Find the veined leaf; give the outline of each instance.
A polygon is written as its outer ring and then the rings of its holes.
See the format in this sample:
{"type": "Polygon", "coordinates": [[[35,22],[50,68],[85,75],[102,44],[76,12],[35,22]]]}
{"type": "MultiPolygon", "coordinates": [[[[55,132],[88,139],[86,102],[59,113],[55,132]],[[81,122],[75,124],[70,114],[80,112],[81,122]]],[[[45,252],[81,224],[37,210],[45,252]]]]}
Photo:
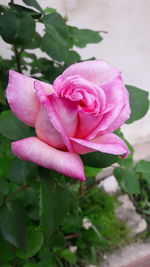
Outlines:
{"type": "Polygon", "coordinates": [[[149,108],[148,92],[133,86],[127,85],[126,86],[127,90],[128,88],[129,93],[129,97],[131,109],[131,115],[129,119],[128,119],[126,123],[129,124],[144,117],[147,112],[149,108]]]}

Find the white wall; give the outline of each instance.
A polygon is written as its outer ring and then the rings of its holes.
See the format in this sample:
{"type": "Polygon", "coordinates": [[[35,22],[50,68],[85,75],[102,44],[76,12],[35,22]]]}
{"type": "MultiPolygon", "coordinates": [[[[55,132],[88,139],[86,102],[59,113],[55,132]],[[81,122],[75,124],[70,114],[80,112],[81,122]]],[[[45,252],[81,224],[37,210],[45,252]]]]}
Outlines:
{"type": "MultiPolygon", "coordinates": [[[[60,13],[68,16],[68,23],[81,28],[90,28],[96,30],[103,30],[108,32],[107,34],[103,34],[104,40],[99,44],[88,45],[85,49],[76,49],[79,51],[83,58],[89,58],[94,55],[97,59],[102,59],[119,69],[122,70],[124,82],[144,89],[150,92],[150,0],[44,0],[39,0],[39,3],[45,8],[46,6],[57,8],[60,13]]],[[[125,135],[132,143],[132,144],[145,141],[150,135],[150,112],[143,119],[130,125],[123,126],[125,135]]],[[[0,40],[0,53],[7,57],[10,55],[8,49],[2,40],[0,40]]],[[[9,2],[6,0],[0,0],[1,5],[9,2]]],[[[16,0],[15,3],[22,3],[22,1],[16,0]]]]}

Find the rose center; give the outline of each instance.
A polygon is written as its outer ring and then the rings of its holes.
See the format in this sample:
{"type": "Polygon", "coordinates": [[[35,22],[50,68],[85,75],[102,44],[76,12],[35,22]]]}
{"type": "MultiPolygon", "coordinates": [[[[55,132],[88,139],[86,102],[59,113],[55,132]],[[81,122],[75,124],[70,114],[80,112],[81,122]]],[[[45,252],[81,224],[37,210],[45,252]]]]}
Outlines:
{"type": "Polygon", "coordinates": [[[102,113],[105,107],[105,95],[103,91],[100,87],[77,75],[73,76],[71,76],[66,78],[60,85],[57,89],[57,93],[59,97],[64,97],[69,99],[73,101],[78,101],[78,106],[79,110],[85,112],[89,112],[93,114],[98,114],[102,113]]]}

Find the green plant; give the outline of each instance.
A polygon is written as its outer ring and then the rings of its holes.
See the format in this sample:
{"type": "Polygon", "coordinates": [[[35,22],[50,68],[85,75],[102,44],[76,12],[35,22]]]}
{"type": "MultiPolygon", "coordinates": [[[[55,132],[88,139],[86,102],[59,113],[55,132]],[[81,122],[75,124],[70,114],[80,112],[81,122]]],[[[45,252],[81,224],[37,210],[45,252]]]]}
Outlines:
{"type": "MultiPolygon", "coordinates": [[[[87,182],[81,184],[55,172],[46,170],[34,164],[17,159],[11,152],[11,141],[35,135],[33,129],[25,125],[15,117],[9,108],[5,98],[5,90],[7,83],[7,71],[11,68],[20,72],[28,71],[30,75],[43,81],[52,82],[67,67],[73,63],[82,61],[80,55],[74,50],[75,46],[82,48],[89,43],[99,43],[102,39],[100,32],[76,28],[67,24],[66,20],[52,8],[42,9],[35,0],[22,0],[28,6],[18,5],[11,1],[8,6],[0,5],[0,34],[5,42],[11,44],[12,56],[10,60],[0,57],[0,170],[0,247],[1,251],[0,260],[1,266],[45,267],[66,266],[83,266],[87,263],[96,264],[100,256],[107,251],[111,251],[128,241],[126,227],[115,217],[114,210],[116,202],[114,198],[100,191],[93,176],[102,169],[116,162],[125,168],[131,168],[133,152],[127,159],[121,159],[117,156],[96,152],[81,156],[86,169],[87,182]],[[38,58],[35,52],[36,47],[47,53],[47,57],[38,58]],[[44,28],[44,36],[40,36],[35,27],[40,22],[44,28]],[[84,229],[83,223],[85,217],[91,225],[88,230],[84,229]],[[72,246],[78,248],[75,255],[71,250],[72,246]]],[[[129,123],[144,116],[148,109],[149,104],[146,91],[127,86],[130,93],[130,100],[132,111],[129,123]]],[[[132,193],[138,193],[139,187],[135,175],[132,175],[132,193]]],[[[125,189],[130,184],[124,179],[125,189]]],[[[117,134],[123,136],[118,129],[117,134]]]]}
{"type": "Polygon", "coordinates": [[[118,181],[123,191],[129,194],[136,207],[137,211],[147,220],[149,226],[150,219],[149,221],[150,207],[150,190],[149,186],[150,182],[150,162],[145,160],[141,160],[135,164],[133,163],[127,168],[117,168],[114,170],[114,174],[118,181]]]}

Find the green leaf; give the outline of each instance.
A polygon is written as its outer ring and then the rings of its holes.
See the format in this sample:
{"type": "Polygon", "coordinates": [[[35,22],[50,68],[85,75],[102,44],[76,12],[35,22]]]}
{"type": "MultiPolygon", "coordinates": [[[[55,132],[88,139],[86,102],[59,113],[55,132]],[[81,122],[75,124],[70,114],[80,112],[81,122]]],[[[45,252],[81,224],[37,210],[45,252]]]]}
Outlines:
{"type": "Polygon", "coordinates": [[[55,196],[54,213],[54,218],[55,228],[62,222],[66,214],[68,209],[69,195],[69,191],[65,188],[60,185],[57,185],[55,189],[55,196]]]}
{"type": "Polygon", "coordinates": [[[26,184],[27,182],[35,179],[37,175],[37,165],[33,164],[34,163],[24,161],[17,158],[15,158],[11,163],[8,172],[8,179],[13,182],[20,184],[26,184]],[[19,169],[18,167],[19,165],[19,169]]]}
{"type": "Polygon", "coordinates": [[[42,39],[41,44],[41,46],[42,50],[46,52],[50,57],[55,59],[59,61],[64,61],[67,57],[69,50],[67,41],[68,37],[68,29],[62,17],[57,13],[51,13],[53,14],[46,15],[43,20],[44,23],[46,28],[46,33],[42,39]]]}
{"type": "Polygon", "coordinates": [[[51,177],[45,177],[45,174],[43,175],[42,176],[40,190],[40,228],[44,235],[45,242],[48,242],[52,233],[53,233],[55,227],[54,224],[54,184],[51,177]]]}
{"type": "Polygon", "coordinates": [[[115,168],[114,173],[115,176],[121,186],[123,190],[129,194],[138,194],[140,192],[140,188],[138,179],[136,174],[135,171],[131,170],[132,169],[115,168]]]}
{"type": "Polygon", "coordinates": [[[49,59],[49,60],[45,58],[40,58],[36,60],[35,60],[30,64],[32,68],[31,73],[31,74],[40,73],[40,72],[42,73],[44,77],[43,76],[43,81],[48,82],[49,82],[53,83],[54,79],[60,75],[64,70],[64,66],[59,65],[55,65],[53,61],[49,59]],[[51,73],[51,75],[48,74],[51,73]]]}
{"type": "MultiPolygon", "coordinates": [[[[53,250],[49,251],[51,250],[45,247],[43,247],[39,252],[39,256],[40,260],[36,266],[41,267],[57,267],[55,260],[55,253],[54,255],[53,250]]],[[[61,242],[60,245],[58,246],[61,246],[61,242]]]]}
{"type": "Polygon", "coordinates": [[[3,111],[0,115],[0,133],[6,137],[12,140],[16,140],[31,136],[31,131],[30,127],[21,122],[19,119],[17,119],[15,115],[9,110],[7,111],[3,111]]]}
{"type": "Polygon", "coordinates": [[[52,61],[45,58],[39,58],[37,59],[35,61],[35,58],[31,64],[32,68],[34,68],[38,71],[37,72],[43,71],[42,72],[48,71],[49,74],[49,70],[52,68],[55,68],[53,67],[53,63],[52,61]]]}
{"type": "Polygon", "coordinates": [[[60,254],[60,256],[71,263],[76,263],[77,259],[75,254],[70,251],[69,249],[64,249],[66,250],[62,250],[60,254]]]}
{"type": "Polygon", "coordinates": [[[24,267],[37,267],[37,264],[35,263],[26,263],[26,264],[22,266],[24,267]]]}
{"type": "Polygon", "coordinates": [[[49,14],[51,13],[55,13],[56,11],[56,9],[52,8],[48,8],[44,9],[45,14],[46,13],[50,13],[49,14]]]}
{"type": "Polygon", "coordinates": [[[36,0],[23,0],[23,1],[25,4],[33,7],[39,11],[44,14],[43,10],[36,0]]]}
{"type": "Polygon", "coordinates": [[[5,196],[8,194],[9,190],[9,185],[6,179],[1,178],[0,181],[0,195],[5,196]]]}
{"type": "Polygon", "coordinates": [[[28,8],[25,7],[17,4],[9,3],[9,6],[18,12],[26,12],[30,14],[33,18],[38,19],[41,17],[41,13],[39,13],[32,9],[28,8]]]}
{"type": "Polygon", "coordinates": [[[55,230],[56,228],[63,219],[67,211],[68,207],[68,191],[60,185],[57,184],[56,185],[54,179],[59,175],[54,172],[50,171],[51,175],[49,177],[46,172],[41,171],[41,178],[40,199],[40,228],[44,235],[45,241],[47,243],[48,243],[52,234],[55,230]]]}
{"type": "Polygon", "coordinates": [[[16,35],[16,40],[17,44],[22,45],[24,45],[30,43],[34,34],[35,30],[35,23],[31,16],[27,13],[21,13],[21,18],[20,16],[18,23],[19,21],[16,35]]]}
{"type": "Polygon", "coordinates": [[[63,227],[63,231],[66,233],[77,232],[77,233],[81,230],[82,226],[82,219],[78,216],[74,214],[69,214],[65,220],[62,227],[63,227]]]}
{"type": "Polygon", "coordinates": [[[87,167],[89,166],[84,166],[85,176],[87,177],[91,177],[95,176],[100,172],[103,170],[99,168],[87,167]]]}
{"type": "Polygon", "coordinates": [[[7,203],[7,206],[2,206],[0,209],[0,230],[2,235],[5,240],[17,247],[23,248],[24,250],[26,243],[26,223],[25,212],[24,208],[20,202],[16,201],[11,201],[7,203]]]}
{"type": "Polygon", "coordinates": [[[32,49],[39,48],[41,40],[41,37],[39,33],[35,32],[34,33],[33,35],[30,43],[22,45],[22,48],[27,49],[32,49]]]}
{"type": "MultiPolygon", "coordinates": [[[[0,144],[0,177],[5,178],[7,178],[8,173],[8,169],[11,163],[11,162],[15,156],[12,154],[11,147],[11,142],[8,140],[5,144],[5,142],[0,144]]],[[[1,136],[0,138],[2,139],[1,136]]]]}
{"type": "Polygon", "coordinates": [[[65,61],[65,67],[69,67],[68,66],[77,62],[81,61],[81,58],[79,54],[75,51],[69,51],[68,55],[65,61]]]}
{"type": "Polygon", "coordinates": [[[129,97],[131,109],[131,115],[129,119],[128,119],[126,123],[129,124],[144,117],[147,112],[149,108],[148,92],[143,90],[136,87],[130,86],[131,85],[126,85],[127,90],[128,88],[129,93],[129,97]]]}
{"type": "Polygon", "coordinates": [[[61,247],[59,246],[63,247],[65,243],[65,241],[63,233],[58,230],[59,231],[55,231],[52,235],[50,239],[50,240],[49,244],[51,248],[54,247],[61,247]]]}
{"type": "Polygon", "coordinates": [[[1,15],[0,18],[0,33],[5,42],[9,43],[13,43],[14,41],[14,36],[16,35],[17,29],[17,21],[16,14],[10,11],[8,11],[3,14],[5,15],[1,15]],[[8,29],[6,32],[6,28],[8,29]]]}
{"type": "Polygon", "coordinates": [[[0,262],[2,263],[12,260],[14,256],[14,253],[11,245],[4,240],[0,237],[0,262]]]}
{"type": "Polygon", "coordinates": [[[0,196],[0,206],[4,205],[3,204],[4,198],[1,194],[0,196]]]}
{"type": "Polygon", "coordinates": [[[137,172],[149,172],[150,174],[150,162],[148,161],[143,160],[139,161],[136,165],[135,168],[137,172]]]}
{"type": "Polygon", "coordinates": [[[4,93],[4,91],[1,85],[1,82],[0,84],[0,104],[6,105],[6,99],[4,93]]]}
{"type": "MultiPolygon", "coordinates": [[[[36,267],[57,267],[58,266],[56,262],[56,259],[50,255],[49,260],[49,262],[48,263],[43,261],[38,262],[36,265],[36,267]]],[[[64,267],[59,264],[59,267],[62,266],[60,267],[64,267]]]]}
{"type": "Polygon", "coordinates": [[[40,222],[39,221],[39,207],[31,206],[29,207],[28,208],[28,215],[32,220],[40,222]]]}
{"type": "Polygon", "coordinates": [[[33,60],[34,61],[38,60],[37,59],[36,55],[32,53],[24,52],[21,54],[22,58],[29,58],[33,60]]]}
{"type": "Polygon", "coordinates": [[[87,29],[79,29],[75,27],[70,27],[71,31],[71,36],[73,39],[74,45],[75,45],[81,48],[85,47],[87,44],[92,43],[100,43],[98,42],[102,41],[102,37],[100,35],[98,31],[94,31],[87,29]]]}
{"type": "Polygon", "coordinates": [[[80,155],[81,158],[83,162],[86,166],[98,168],[104,168],[109,166],[116,162],[117,162],[118,158],[119,157],[111,154],[109,154],[98,152],[91,152],[93,153],[83,154],[85,155],[80,155]]]}
{"type": "Polygon", "coordinates": [[[60,14],[56,12],[45,16],[44,15],[43,21],[45,25],[47,31],[48,30],[49,32],[49,28],[46,27],[50,26],[55,29],[58,34],[65,40],[68,39],[69,35],[69,33],[67,25],[66,25],[64,20],[60,14]]]}
{"type": "Polygon", "coordinates": [[[127,168],[132,168],[133,164],[133,156],[131,152],[127,158],[118,158],[118,159],[117,163],[121,165],[122,166],[126,167],[127,168]]]}
{"type": "Polygon", "coordinates": [[[20,13],[18,17],[16,12],[6,11],[3,16],[2,14],[0,17],[0,33],[5,42],[13,44],[21,45],[30,43],[32,39],[33,35],[35,31],[35,23],[31,16],[27,13],[20,13]],[[7,27],[7,32],[6,30],[7,27]]]}
{"type": "Polygon", "coordinates": [[[132,168],[134,162],[133,159],[134,153],[134,149],[127,141],[123,136],[124,135],[120,136],[126,143],[130,151],[130,153],[128,157],[127,158],[123,158],[119,157],[117,163],[121,165],[122,166],[123,166],[127,168],[132,168]]]}
{"type": "Polygon", "coordinates": [[[150,162],[148,161],[142,160],[138,162],[135,167],[136,172],[138,172],[142,173],[143,178],[148,182],[149,185],[150,183],[150,162]]]}
{"type": "Polygon", "coordinates": [[[27,243],[26,248],[25,250],[17,249],[16,252],[17,256],[21,259],[27,259],[34,256],[41,248],[43,244],[43,236],[41,232],[36,229],[36,227],[28,227],[27,232],[27,243]]]}
{"type": "Polygon", "coordinates": [[[57,33],[55,29],[50,26],[49,27],[49,32],[44,35],[41,42],[41,49],[49,55],[50,57],[59,61],[63,61],[67,58],[68,50],[69,52],[68,47],[66,41],[57,33]]]}
{"type": "Polygon", "coordinates": [[[39,207],[39,182],[34,182],[32,185],[30,182],[30,185],[25,192],[26,194],[26,203],[34,206],[39,207]]]}

